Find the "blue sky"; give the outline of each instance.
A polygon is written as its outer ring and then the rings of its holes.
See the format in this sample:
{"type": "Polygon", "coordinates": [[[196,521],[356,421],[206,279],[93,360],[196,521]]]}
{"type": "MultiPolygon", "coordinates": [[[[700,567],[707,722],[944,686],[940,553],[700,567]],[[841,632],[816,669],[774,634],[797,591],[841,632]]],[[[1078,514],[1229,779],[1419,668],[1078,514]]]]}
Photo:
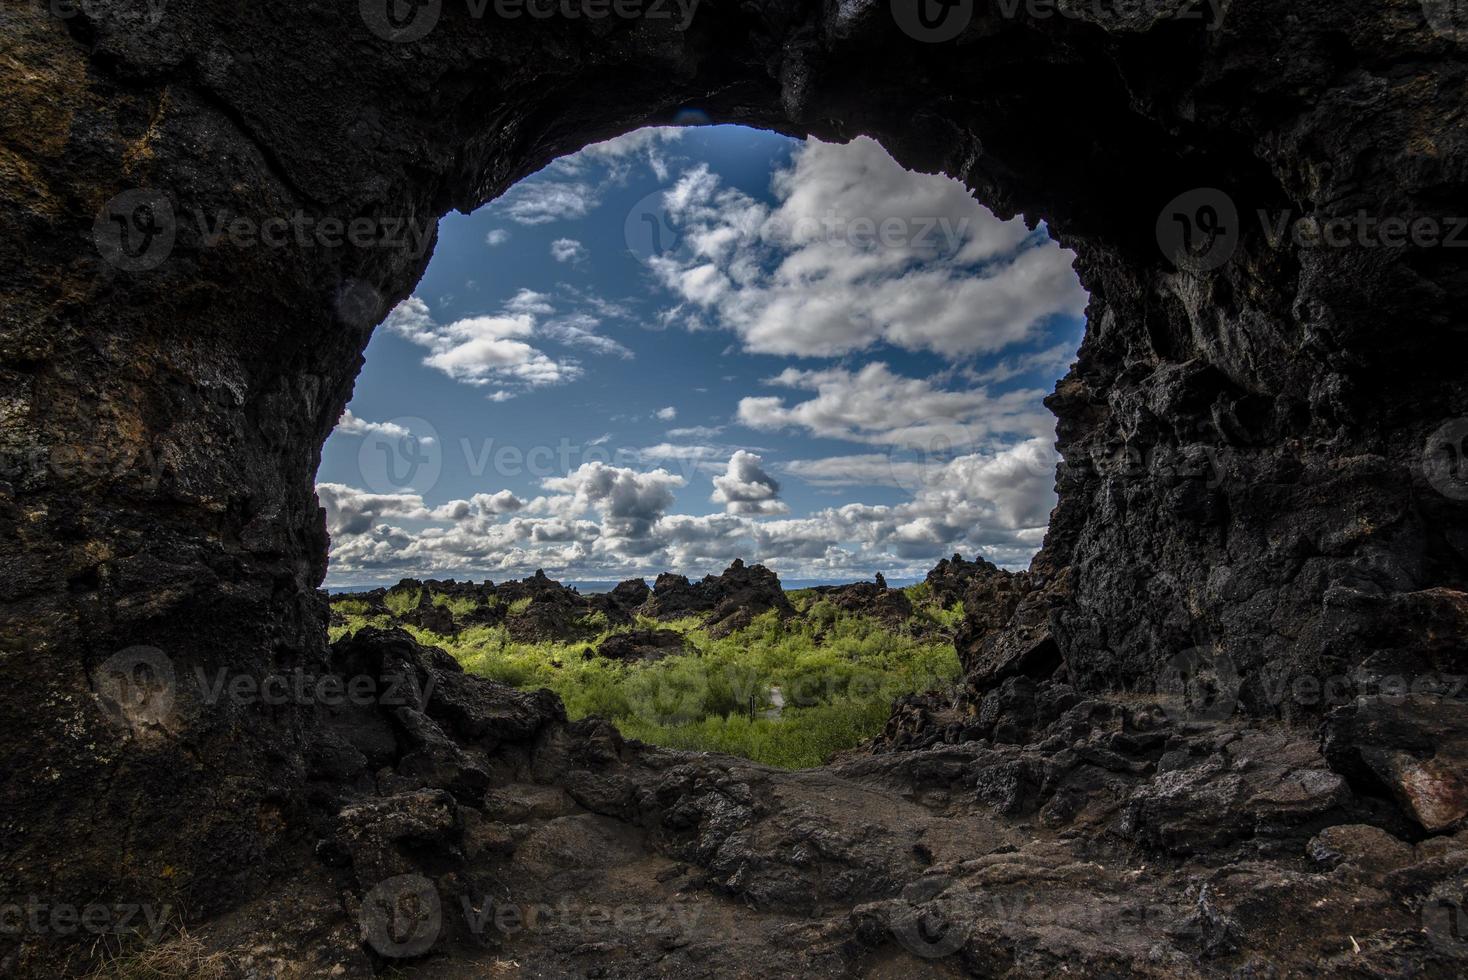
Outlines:
{"type": "Polygon", "coordinates": [[[325,446],[317,481],[333,540],[328,585],[364,584],[414,576],[514,578],[540,569],[571,580],[607,580],[671,569],[692,575],[719,570],[733,557],[764,561],[792,580],[916,575],[955,550],[1022,567],[1039,544],[1053,497],[1053,421],[1040,403],[1074,357],[1085,299],[1063,250],[1019,221],[1000,222],[948,178],[904,172],[871,140],[825,145],[737,127],[639,131],[558,161],[474,214],[445,217],[433,259],[417,291],[376,330],[347,413],[325,446]]]}

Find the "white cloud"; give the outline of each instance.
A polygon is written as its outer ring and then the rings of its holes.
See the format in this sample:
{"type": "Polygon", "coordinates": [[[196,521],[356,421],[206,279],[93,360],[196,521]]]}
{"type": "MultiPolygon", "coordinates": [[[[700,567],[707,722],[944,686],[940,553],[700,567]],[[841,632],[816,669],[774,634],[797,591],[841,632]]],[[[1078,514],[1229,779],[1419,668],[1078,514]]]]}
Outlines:
{"type": "MultiPolygon", "coordinates": [[[[390,438],[403,438],[412,435],[411,431],[406,427],[393,422],[372,422],[358,418],[348,408],[343,413],[334,431],[347,435],[365,436],[370,435],[378,435],[390,438]]],[[[430,445],[434,442],[433,438],[425,436],[420,439],[423,444],[430,445]]]]}
{"type": "Polygon", "coordinates": [[[496,247],[505,243],[510,238],[510,234],[507,230],[500,228],[496,228],[487,233],[485,239],[485,243],[492,247],[496,247]]]}
{"type": "Polygon", "coordinates": [[[532,226],[560,220],[582,218],[597,204],[595,188],[583,182],[558,182],[543,180],[532,180],[517,185],[506,195],[502,207],[510,219],[520,224],[532,226]]]}
{"type": "Polygon", "coordinates": [[[682,236],[679,251],[649,260],[661,282],[685,301],[668,319],[697,329],[710,321],[739,335],[747,351],[798,356],[837,356],[884,342],[912,350],[929,350],[954,357],[998,350],[1033,337],[1048,316],[1080,314],[1087,299],[1071,267],[1073,255],[1014,220],[1001,221],[975,201],[961,184],[940,175],[913,174],[898,166],[875,141],[863,137],[843,146],[808,140],[773,183],[779,204],[771,208],[722,183],[704,164],[685,172],[664,196],[664,211],[682,236]]]}
{"type": "Polygon", "coordinates": [[[711,498],[713,502],[723,504],[727,514],[764,515],[788,513],[789,507],[778,499],[780,486],[762,467],[762,457],[740,449],[731,456],[724,474],[713,478],[715,490],[711,498]]]}
{"type": "Polygon", "coordinates": [[[602,514],[602,533],[621,539],[640,539],[648,536],[654,523],[674,503],[673,489],[686,483],[684,478],[659,469],[648,472],[639,472],[630,468],[610,466],[599,462],[585,463],[564,477],[549,478],[541,482],[545,489],[565,496],[550,502],[551,507],[570,514],[581,514],[594,507],[602,514]]]}
{"type": "Polygon", "coordinates": [[[583,375],[583,369],[576,360],[551,356],[535,345],[539,338],[605,355],[632,358],[634,353],[621,343],[597,332],[602,321],[586,312],[556,316],[556,306],[546,294],[523,288],[505,303],[502,312],[461,318],[445,325],[435,321],[425,300],[415,295],[398,305],[385,320],[385,328],[429,350],[422,363],[462,383],[496,388],[488,397],[493,401],[505,401],[528,389],[572,381],[583,375]]]}
{"type": "Polygon", "coordinates": [[[658,410],[654,413],[656,418],[663,421],[670,421],[676,418],[677,414],[677,409],[673,406],[666,406],[658,410]]]}
{"type": "Polygon", "coordinates": [[[724,431],[724,426],[694,426],[690,427],[676,428],[667,430],[667,435],[671,438],[701,438],[706,439],[715,437],[724,431]]]}
{"type": "Polygon", "coordinates": [[[551,256],[559,263],[583,261],[587,255],[587,251],[580,241],[569,238],[560,238],[553,241],[550,247],[551,256]]]}
{"type": "Polygon", "coordinates": [[[737,418],[740,423],[759,429],[798,428],[820,437],[863,443],[907,447],[918,452],[959,454],[985,444],[997,436],[1038,435],[1053,432],[1054,420],[1040,403],[1044,393],[1030,388],[992,395],[985,389],[950,390],[939,387],[933,380],[896,375],[882,362],[873,362],[854,372],[841,368],[812,371],[788,369],[768,381],[773,385],[816,392],[815,397],[789,406],[781,397],[744,397],[738,405],[737,418]]]}

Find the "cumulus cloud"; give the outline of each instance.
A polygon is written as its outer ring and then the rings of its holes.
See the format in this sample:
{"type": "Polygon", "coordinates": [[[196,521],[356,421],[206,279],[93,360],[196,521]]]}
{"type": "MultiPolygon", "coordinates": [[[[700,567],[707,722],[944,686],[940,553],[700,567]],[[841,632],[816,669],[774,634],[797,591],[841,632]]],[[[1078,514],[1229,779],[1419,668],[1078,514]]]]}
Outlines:
{"type": "Polygon", "coordinates": [[[517,185],[506,196],[501,206],[508,217],[519,224],[533,226],[560,220],[583,218],[596,204],[596,190],[589,184],[582,182],[560,182],[540,180],[531,180],[517,185]]]}
{"type": "Polygon", "coordinates": [[[713,502],[723,504],[727,514],[764,515],[788,513],[789,507],[778,499],[780,484],[762,468],[762,457],[740,449],[731,456],[724,474],[713,478],[715,490],[711,498],[713,502]]]}
{"type": "Polygon", "coordinates": [[[615,467],[597,461],[583,464],[564,477],[549,478],[542,482],[545,489],[563,495],[550,505],[575,515],[595,508],[603,518],[602,531],[609,536],[627,540],[646,539],[654,524],[674,502],[673,488],[685,485],[685,479],[660,468],[649,472],[641,472],[625,467],[615,467]]]}
{"type": "Polygon", "coordinates": [[[738,422],[757,429],[795,428],[817,436],[854,442],[908,447],[917,451],[961,453],[998,436],[1037,435],[1053,432],[1054,419],[1042,406],[1043,391],[1024,388],[993,395],[981,387],[953,391],[939,386],[934,380],[897,375],[885,363],[873,362],[854,372],[842,368],[808,371],[789,368],[767,382],[772,385],[816,392],[813,398],[791,404],[781,397],[757,396],[741,398],[737,412],[738,422]]]}
{"type": "Polygon", "coordinates": [[[387,316],[385,328],[429,350],[422,363],[462,383],[496,389],[486,397],[502,402],[527,389],[570,382],[582,376],[584,368],[574,359],[549,355],[535,343],[541,339],[602,354],[630,358],[634,354],[622,344],[597,332],[601,322],[597,317],[584,313],[557,314],[556,306],[547,295],[523,288],[496,313],[461,318],[446,324],[436,321],[424,299],[415,295],[402,302],[387,316]]]}
{"type": "Polygon", "coordinates": [[[509,239],[510,235],[507,230],[501,228],[497,228],[487,232],[485,240],[486,244],[492,247],[496,247],[505,243],[509,239]]]}
{"type": "Polygon", "coordinates": [[[551,243],[550,252],[555,261],[562,263],[571,262],[579,262],[585,259],[587,255],[587,251],[580,241],[569,238],[558,238],[551,243]]]}
{"type": "Polygon", "coordinates": [[[680,248],[650,261],[662,283],[685,301],[668,319],[696,328],[711,324],[735,331],[749,351],[800,356],[837,356],[884,343],[956,357],[994,351],[1032,338],[1050,316],[1081,314],[1087,299],[1071,267],[1073,255],[1017,220],[1002,221],[974,200],[963,186],[945,177],[905,172],[875,141],[862,137],[842,146],[809,140],[773,182],[779,203],[772,208],[722,183],[704,164],[684,173],[663,197],[664,212],[680,234],[680,248]]]}
{"type": "MultiPolygon", "coordinates": [[[[401,439],[412,435],[411,431],[406,427],[394,422],[374,422],[360,419],[347,409],[343,413],[334,431],[347,435],[363,436],[376,435],[394,439],[401,439]]],[[[419,440],[424,444],[433,444],[433,437],[424,436],[419,440]]]]}
{"type": "Polygon", "coordinates": [[[657,419],[664,421],[670,421],[676,418],[677,414],[677,409],[672,406],[667,406],[657,410],[654,414],[657,419]]]}

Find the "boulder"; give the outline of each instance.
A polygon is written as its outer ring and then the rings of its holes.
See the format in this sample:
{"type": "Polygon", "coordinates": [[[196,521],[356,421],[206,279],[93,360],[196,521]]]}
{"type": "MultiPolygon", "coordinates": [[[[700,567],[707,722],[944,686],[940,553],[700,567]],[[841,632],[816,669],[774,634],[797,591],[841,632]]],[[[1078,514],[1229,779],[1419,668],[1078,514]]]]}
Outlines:
{"type": "MultiPolygon", "coordinates": [[[[635,630],[611,635],[597,647],[594,656],[626,662],[650,662],[683,652],[686,648],[685,636],[674,630],[656,629],[652,630],[635,630]]],[[[593,654],[589,652],[585,655],[589,658],[593,654]]]]}

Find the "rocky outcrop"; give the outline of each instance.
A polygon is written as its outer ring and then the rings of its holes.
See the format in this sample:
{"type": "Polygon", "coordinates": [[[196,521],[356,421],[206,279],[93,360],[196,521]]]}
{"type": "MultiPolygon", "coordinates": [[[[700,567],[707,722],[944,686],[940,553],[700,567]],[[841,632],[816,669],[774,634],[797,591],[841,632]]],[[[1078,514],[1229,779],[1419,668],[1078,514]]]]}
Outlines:
{"type": "Polygon", "coordinates": [[[811,591],[821,599],[850,614],[866,616],[893,625],[905,622],[913,615],[913,604],[903,590],[889,588],[879,572],[876,583],[859,582],[840,586],[816,586],[811,591]]]}
{"type": "Polygon", "coordinates": [[[711,636],[719,637],[748,626],[756,616],[774,609],[782,617],[792,615],[794,610],[785,595],[777,575],[762,565],[746,566],[742,559],[735,559],[727,569],[718,576],[709,575],[692,585],[685,576],[668,573],[660,574],[655,581],[651,595],[639,610],[642,615],[661,620],[671,620],[694,616],[701,617],[711,636]]]}
{"type": "Polygon", "coordinates": [[[1357,976],[1387,976],[1405,962],[1421,975],[1450,977],[1468,964],[1450,905],[1468,861],[1468,836],[1421,838],[1352,796],[1310,739],[1257,730],[1247,722],[1201,723],[1158,704],[1089,699],[1015,678],[985,737],[854,757],[819,771],[785,772],[725,757],[670,752],[624,740],[603,721],[568,722],[553,695],[518,691],[463,673],[450,657],[399,632],[365,629],[332,647],[341,688],[368,692],[321,716],[304,839],[288,854],[290,873],[267,897],[243,903],[197,932],[202,949],[224,975],[271,975],[302,968],[352,978],[403,967],[450,975],[490,975],[507,961],[531,975],[560,976],[583,972],[689,978],[734,975],[864,975],[878,962],[892,975],[1033,970],[1091,975],[1215,976],[1307,972],[1336,957],[1357,976]]]}
{"type": "Polygon", "coordinates": [[[594,654],[588,651],[587,657],[595,656],[625,662],[649,662],[659,660],[668,656],[685,652],[687,647],[683,635],[675,630],[661,629],[651,630],[635,629],[625,632],[613,634],[596,647],[594,654]]]}

